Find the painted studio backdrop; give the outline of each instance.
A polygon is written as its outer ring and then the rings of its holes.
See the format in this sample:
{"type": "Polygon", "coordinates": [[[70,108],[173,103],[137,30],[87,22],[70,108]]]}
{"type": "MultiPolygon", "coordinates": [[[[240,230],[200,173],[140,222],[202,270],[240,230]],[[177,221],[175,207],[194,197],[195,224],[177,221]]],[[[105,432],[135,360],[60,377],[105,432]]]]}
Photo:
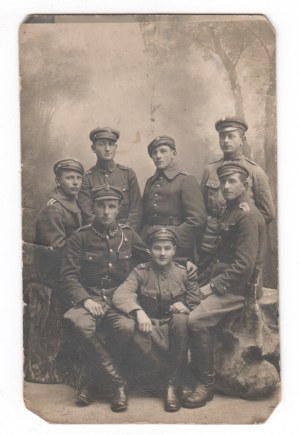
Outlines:
{"type": "MultiPolygon", "coordinates": [[[[20,27],[20,78],[23,230],[23,240],[28,244],[33,244],[36,216],[54,188],[53,163],[65,157],[79,158],[86,171],[95,164],[96,159],[91,147],[89,132],[96,127],[109,126],[120,131],[115,161],[135,170],[142,194],[147,179],[156,171],[147,150],[148,143],[158,135],[167,135],[174,138],[182,167],[200,181],[206,165],[223,157],[214,123],[222,117],[237,115],[244,118],[249,125],[242,151],[264,169],[269,179],[274,203],[277,208],[276,115],[275,30],[263,15],[140,15],[130,16],[70,15],[36,16],[32,15],[20,27]]],[[[277,261],[277,219],[265,228],[267,236],[263,273],[263,286],[270,289],[278,289],[277,261]]],[[[24,287],[28,284],[24,273],[24,287]]]]}

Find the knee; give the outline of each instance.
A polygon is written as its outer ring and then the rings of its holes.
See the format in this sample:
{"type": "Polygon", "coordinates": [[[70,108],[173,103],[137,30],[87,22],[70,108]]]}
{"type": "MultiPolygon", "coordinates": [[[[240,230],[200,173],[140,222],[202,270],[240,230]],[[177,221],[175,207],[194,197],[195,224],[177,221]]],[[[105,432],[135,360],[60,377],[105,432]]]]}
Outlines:
{"type": "Polygon", "coordinates": [[[81,336],[85,337],[89,337],[93,336],[96,332],[96,321],[94,317],[85,310],[81,313],[80,309],[72,308],[66,313],[65,313],[64,317],[71,325],[76,333],[81,336]]]}
{"type": "Polygon", "coordinates": [[[125,344],[130,340],[134,333],[135,325],[135,320],[131,318],[126,317],[122,315],[120,315],[117,320],[113,325],[113,333],[116,340],[121,344],[125,344]]]}
{"type": "Polygon", "coordinates": [[[171,330],[176,331],[176,333],[185,334],[188,330],[188,316],[189,315],[177,313],[179,314],[175,314],[172,318],[170,325],[171,330]]]}

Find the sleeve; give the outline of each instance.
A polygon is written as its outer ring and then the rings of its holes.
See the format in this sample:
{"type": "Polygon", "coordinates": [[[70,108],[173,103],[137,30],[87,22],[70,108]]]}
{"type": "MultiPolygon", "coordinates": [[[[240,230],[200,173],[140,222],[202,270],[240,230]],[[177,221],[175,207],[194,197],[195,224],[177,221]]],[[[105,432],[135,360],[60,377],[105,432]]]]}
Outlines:
{"type": "Polygon", "coordinates": [[[136,264],[147,262],[150,260],[150,254],[149,250],[146,245],[138,234],[133,230],[132,233],[132,251],[134,260],[136,264]]]}
{"type": "Polygon", "coordinates": [[[235,250],[235,256],[234,260],[230,266],[224,270],[224,272],[211,280],[211,287],[221,293],[226,293],[234,290],[241,291],[248,283],[255,266],[259,245],[259,226],[255,214],[245,213],[241,218],[238,223],[239,226],[235,250]]]}
{"type": "Polygon", "coordinates": [[[191,311],[197,307],[200,303],[199,286],[196,278],[194,279],[190,279],[187,275],[186,288],[186,305],[191,311]]]}
{"type": "Polygon", "coordinates": [[[253,190],[254,200],[255,204],[263,216],[267,225],[269,223],[275,219],[275,209],[269,182],[268,178],[262,168],[258,167],[257,166],[257,170],[253,174],[252,178],[253,184],[253,190]]]}
{"type": "Polygon", "coordinates": [[[182,209],[184,213],[184,221],[176,230],[178,241],[182,247],[188,249],[193,243],[195,236],[204,232],[206,224],[206,213],[205,206],[200,188],[195,177],[191,176],[186,176],[182,183],[181,192],[182,209]]]}
{"type": "Polygon", "coordinates": [[[129,204],[128,223],[135,231],[139,232],[141,228],[142,216],[143,211],[142,207],[142,203],[140,191],[136,175],[133,170],[130,170],[129,175],[129,204]]]}
{"type": "Polygon", "coordinates": [[[208,169],[206,167],[205,169],[202,176],[200,184],[200,188],[202,195],[203,200],[205,205],[206,211],[208,206],[207,201],[207,189],[206,185],[209,173],[208,169]]]}
{"type": "Polygon", "coordinates": [[[115,307],[122,312],[129,315],[131,311],[143,308],[137,303],[137,293],[140,286],[140,277],[137,269],[134,269],[129,275],[122,285],[118,287],[115,291],[113,295],[112,301],[115,307]]]}
{"type": "Polygon", "coordinates": [[[37,222],[36,227],[36,239],[37,243],[46,246],[51,246],[52,248],[60,250],[60,249],[64,248],[66,241],[66,236],[64,222],[64,213],[53,205],[48,205],[42,212],[37,222]]]}
{"type": "Polygon", "coordinates": [[[86,299],[90,298],[89,294],[84,288],[81,284],[80,280],[81,262],[83,249],[82,246],[81,238],[79,237],[79,233],[74,233],[66,243],[66,247],[64,251],[63,259],[61,269],[61,279],[63,291],[65,292],[68,301],[70,301],[72,305],[76,305],[86,299]]]}
{"type": "Polygon", "coordinates": [[[82,181],[82,185],[78,195],[78,202],[82,212],[83,225],[85,225],[91,223],[94,219],[95,215],[94,215],[92,198],[91,195],[91,189],[89,181],[87,176],[85,175],[84,174],[82,181]]]}

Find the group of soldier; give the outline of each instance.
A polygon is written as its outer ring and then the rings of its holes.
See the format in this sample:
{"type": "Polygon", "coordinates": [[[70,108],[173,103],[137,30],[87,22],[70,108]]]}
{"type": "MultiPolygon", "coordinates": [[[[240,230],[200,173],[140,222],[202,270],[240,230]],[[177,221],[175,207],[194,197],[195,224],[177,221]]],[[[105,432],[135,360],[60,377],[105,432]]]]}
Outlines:
{"type": "MultiPolygon", "coordinates": [[[[93,371],[101,370],[110,379],[112,390],[111,409],[116,412],[127,410],[128,399],[127,381],[119,365],[120,360],[114,357],[97,333],[104,328],[111,334],[111,338],[120,352],[135,350],[142,358],[155,364],[160,359],[156,356],[164,352],[168,359],[168,370],[163,392],[165,410],[169,412],[179,411],[180,407],[195,408],[203,406],[213,398],[214,374],[213,329],[226,314],[242,309],[247,295],[247,287],[254,271],[262,268],[265,225],[274,219],[275,213],[268,179],[262,168],[243,154],[243,144],[248,126],[244,120],[236,117],[229,117],[215,122],[223,158],[206,166],[199,186],[195,177],[182,170],[176,159],[176,143],[170,136],[157,136],[148,146],[148,153],[156,168],[155,174],[148,179],[142,198],[134,170],[114,162],[120,132],[111,128],[97,128],[90,132],[91,148],[97,158],[96,165],[86,172],[78,160],[71,158],[59,160],[54,166],[56,188],[37,217],[35,244],[47,246],[53,253],[53,262],[39,257],[41,280],[60,296],[65,308],[64,319],[71,325],[81,342],[83,351],[93,371]],[[191,390],[183,389],[183,376],[189,349],[192,369],[196,381],[191,390]]],[[[79,390],[76,396],[81,403],[88,404],[93,400],[91,376],[79,390]]]]}

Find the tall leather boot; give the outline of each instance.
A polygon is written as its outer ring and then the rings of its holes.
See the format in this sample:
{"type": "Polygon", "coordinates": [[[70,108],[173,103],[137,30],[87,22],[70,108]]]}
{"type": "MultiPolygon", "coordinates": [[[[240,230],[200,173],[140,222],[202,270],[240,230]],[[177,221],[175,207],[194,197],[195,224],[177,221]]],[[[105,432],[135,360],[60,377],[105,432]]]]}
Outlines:
{"type": "Polygon", "coordinates": [[[165,411],[170,412],[177,412],[181,407],[181,397],[182,381],[185,368],[187,365],[188,339],[187,337],[173,337],[175,338],[170,340],[170,375],[166,386],[164,392],[164,407],[165,411]]]}
{"type": "Polygon", "coordinates": [[[114,362],[111,356],[101,341],[94,336],[88,338],[87,341],[91,350],[93,351],[94,356],[96,356],[96,362],[102,370],[109,378],[113,386],[113,394],[111,402],[111,407],[112,411],[117,412],[125,411],[127,408],[128,399],[127,390],[127,382],[121,375],[116,367],[114,362]]]}
{"type": "Polygon", "coordinates": [[[213,399],[215,378],[214,369],[214,358],[213,339],[209,329],[203,327],[203,330],[198,332],[193,332],[191,347],[191,351],[192,365],[195,377],[198,381],[194,390],[189,396],[185,397],[182,405],[186,408],[197,408],[205,406],[207,402],[213,399]]]}

